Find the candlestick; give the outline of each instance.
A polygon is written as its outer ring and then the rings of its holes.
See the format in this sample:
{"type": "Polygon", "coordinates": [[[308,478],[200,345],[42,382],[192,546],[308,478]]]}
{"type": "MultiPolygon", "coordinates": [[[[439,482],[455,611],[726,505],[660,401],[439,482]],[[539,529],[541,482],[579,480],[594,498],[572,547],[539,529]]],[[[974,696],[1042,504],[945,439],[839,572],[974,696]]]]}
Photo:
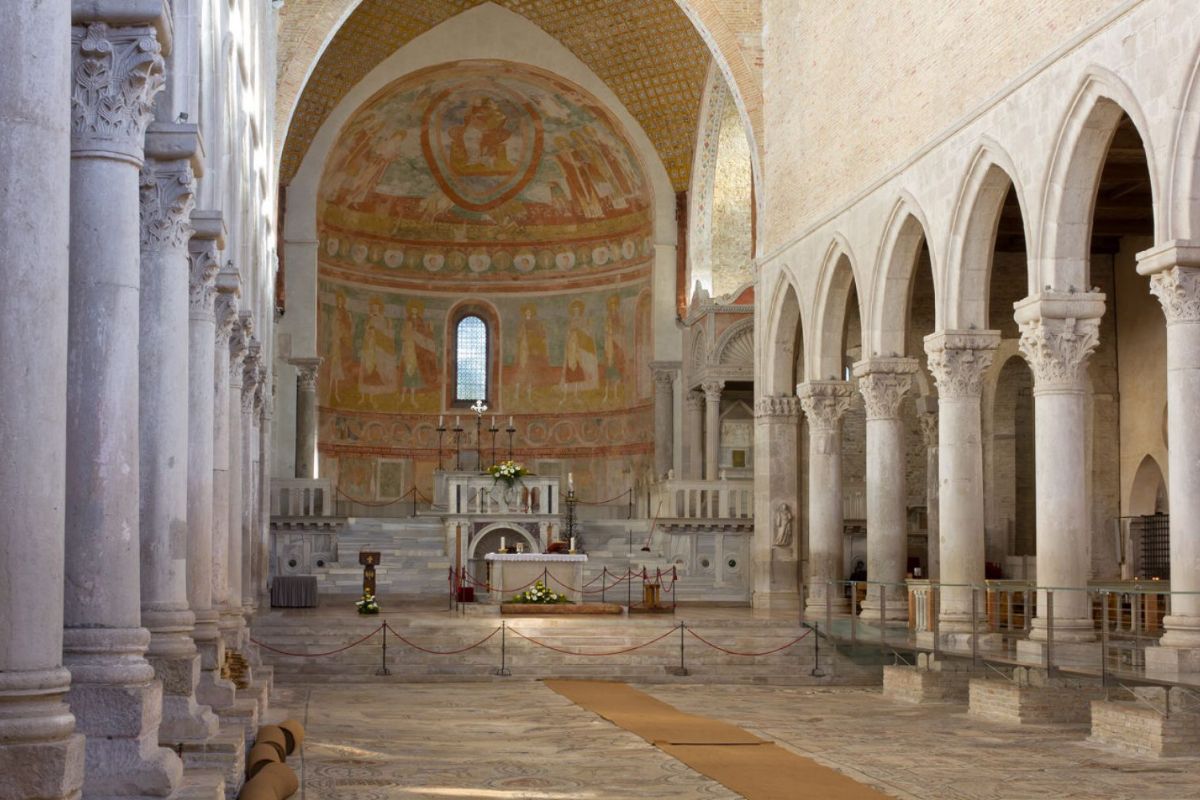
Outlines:
{"type": "Polygon", "coordinates": [[[442,447],[443,437],[446,430],[439,417],[439,425],[436,429],[438,436],[438,444],[437,448],[438,458],[438,471],[443,471],[443,460],[442,447]]]}
{"type": "Polygon", "coordinates": [[[508,421],[508,427],[510,428],[514,428],[513,417],[514,416],[510,415],[508,421]]]}
{"type": "Polygon", "coordinates": [[[510,425],[506,430],[508,437],[508,460],[512,461],[514,452],[513,443],[515,431],[515,428],[510,425]]]}
{"type": "Polygon", "coordinates": [[[499,429],[495,426],[495,416],[493,416],[493,424],[488,430],[491,434],[491,456],[492,464],[496,464],[496,440],[499,429]]]}
{"type": "Polygon", "coordinates": [[[568,476],[568,491],[573,493],[574,489],[573,477],[573,473],[569,471],[568,476]]]}
{"type": "Polygon", "coordinates": [[[464,429],[456,423],[456,427],[452,430],[455,434],[455,467],[456,471],[461,471],[461,435],[464,429]]]}

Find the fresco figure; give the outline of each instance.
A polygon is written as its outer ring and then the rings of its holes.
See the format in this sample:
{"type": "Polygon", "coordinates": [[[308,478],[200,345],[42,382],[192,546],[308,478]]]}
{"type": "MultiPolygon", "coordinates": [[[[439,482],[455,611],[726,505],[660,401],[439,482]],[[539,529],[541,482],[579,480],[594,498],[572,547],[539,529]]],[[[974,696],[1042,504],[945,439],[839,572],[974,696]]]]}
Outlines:
{"type": "Polygon", "coordinates": [[[400,157],[408,131],[404,129],[392,129],[384,138],[373,141],[369,150],[361,159],[348,165],[343,183],[343,201],[353,208],[368,208],[366,202],[394,161],[400,157]]]}
{"type": "Polygon", "coordinates": [[[350,378],[352,369],[357,366],[355,354],[354,335],[354,322],[347,305],[347,298],[343,292],[338,291],[335,296],[335,309],[332,324],[332,344],[330,352],[330,394],[333,402],[338,403],[343,399],[344,384],[350,378]]]}
{"type": "Polygon", "coordinates": [[[377,296],[372,296],[368,305],[368,317],[362,343],[362,356],[359,383],[359,390],[364,399],[369,398],[371,406],[377,408],[379,399],[395,395],[398,389],[398,368],[394,324],[386,317],[382,300],[377,296]]]}
{"type": "Polygon", "coordinates": [[[581,391],[596,389],[598,385],[598,362],[595,338],[589,331],[590,322],[586,316],[584,302],[578,299],[571,302],[568,307],[569,316],[565,342],[561,384],[562,398],[560,405],[566,403],[569,395],[576,402],[581,391]]]}
{"type": "Polygon", "coordinates": [[[532,401],[533,389],[544,379],[549,367],[548,343],[545,325],[537,316],[537,305],[528,302],[521,309],[522,318],[518,328],[515,383],[516,392],[518,399],[524,391],[526,400],[532,401]]]}
{"type": "Polygon", "coordinates": [[[436,379],[437,348],[431,324],[425,319],[425,304],[418,300],[413,300],[406,306],[406,316],[401,333],[400,371],[401,377],[401,405],[409,398],[415,406],[417,392],[427,390],[434,386],[436,379]]]}
{"type": "Polygon", "coordinates": [[[556,149],[554,156],[568,188],[575,208],[586,218],[595,219],[604,217],[600,198],[585,171],[585,167],[577,160],[568,140],[565,136],[557,136],[555,140],[556,149]]]}
{"type": "Polygon", "coordinates": [[[475,100],[465,113],[462,124],[451,128],[450,133],[451,144],[450,163],[455,172],[466,175],[508,175],[516,170],[509,157],[507,142],[513,133],[508,129],[508,117],[492,97],[484,97],[475,100]]]}
{"type": "Polygon", "coordinates": [[[607,309],[603,327],[604,358],[605,376],[604,401],[608,401],[611,393],[612,400],[620,400],[623,394],[623,381],[625,369],[625,348],[622,342],[625,333],[621,309],[621,299],[619,294],[611,294],[607,301],[607,309]]]}

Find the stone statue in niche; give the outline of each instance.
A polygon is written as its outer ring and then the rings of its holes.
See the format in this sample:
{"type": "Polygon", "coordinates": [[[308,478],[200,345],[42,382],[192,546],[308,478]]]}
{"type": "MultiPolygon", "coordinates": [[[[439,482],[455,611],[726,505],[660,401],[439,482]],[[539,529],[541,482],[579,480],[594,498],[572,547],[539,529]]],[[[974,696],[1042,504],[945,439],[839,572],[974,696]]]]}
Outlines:
{"type": "Polygon", "coordinates": [[[776,508],[774,519],[774,532],[773,545],[779,547],[787,547],[791,545],[793,534],[793,515],[790,506],[785,502],[780,502],[776,508]]]}

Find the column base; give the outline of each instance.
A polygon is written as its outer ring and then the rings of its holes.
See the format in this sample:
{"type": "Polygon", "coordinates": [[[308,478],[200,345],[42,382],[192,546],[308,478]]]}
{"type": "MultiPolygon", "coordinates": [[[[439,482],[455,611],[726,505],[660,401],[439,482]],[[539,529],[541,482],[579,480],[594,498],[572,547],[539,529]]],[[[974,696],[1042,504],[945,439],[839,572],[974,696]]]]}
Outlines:
{"type": "MultiPolygon", "coordinates": [[[[1102,650],[1101,643],[1094,641],[1059,641],[1056,625],[1054,641],[1050,648],[1051,666],[1088,666],[1099,668],[1101,660],[1102,650]]],[[[1042,668],[1047,662],[1047,642],[1030,639],[1017,641],[1016,652],[1017,660],[1032,667],[1042,668]]]]}
{"type": "Polygon", "coordinates": [[[1200,617],[1179,615],[1170,615],[1163,618],[1163,623],[1165,631],[1160,641],[1161,646],[1173,648],[1200,650],[1200,617]]]}
{"type": "Polygon", "coordinates": [[[976,650],[980,652],[1001,650],[1004,646],[1004,640],[1001,634],[988,632],[972,633],[968,630],[964,632],[940,630],[937,634],[931,631],[920,631],[916,633],[916,643],[919,648],[930,650],[935,648],[961,656],[971,655],[973,640],[976,650]]]}
{"type": "Polygon", "coordinates": [[[162,688],[144,654],[151,634],[144,628],[65,628],[64,633],[64,666],[72,672],[73,682],[66,698],[77,720],[79,731],[86,735],[84,792],[89,798],[124,797],[163,797],[171,794],[180,783],[183,767],[178,757],[169,750],[158,747],[158,736],[162,713],[162,688]]]}
{"type": "Polygon", "coordinates": [[[171,636],[152,632],[150,651],[147,658],[163,688],[163,715],[158,739],[167,747],[182,741],[205,739],[215,734],[218,728],[218,721],[209,706],[198,704],[196,694],[201,672],[201,658],[190,636],[183,634],[171,636]]]}
{"type": "MultiPolygon", "coordinates": [[[[196,643],[200,659],[200,671],[195,693],[198,702],[208,706],[216,712],[232,705],[236,699],[236,688],[232,682],[222,677],[222,668],[225,658],[225,643],[214,624],[212,628],[212,638],[199,640],[196,643]]],[[[201,631],[199,624],[196,630],[201,631]]]]}
{"type": "Polygon", "coordinates": [[[1146,673],[1150,676],[1176,680],[1182,677],[1193,677],[1200,676],[1200,646],[1190,647],[1167,646],[1169,632],[1162,637],[1159,646],[1147,647],[1144,652],[1146,673]]]}
{"type": "Polygon", "coordinates": [[[826,619],[827,613],[831,611],[834,617],[847,616],[852,612],[849,600],[843,597],[835,597],[828,607],[824,595],[821,596],[811,596],[807,599],[804,612],[805,618],[817,621],[822,621],[826,619]]]}
{"type": "MultiPolygon", "coordinates": [[[[882,617],[886,623],[895,623],[906,624],[908,619],[908,609],[906,600],[902,602],[899,598],[887,597],[882,617]]],[[[879,600],[869,594],[862,604],[858,617],[864,624],[878,624],[881,618],[881,610],[879,600]]]]}
{"type": "Polygon", "coordinates": [[[188,770],[197,769],[210,769],[219,771],[224,775],[226,792],[229,798],[235,798],[244,778],[247,747],[244,729],[240,723],[225,722],[216,736],[202,742],[183,743],[180,749],[185,766],[188,770]]]}
{"type": "Polygon", "coordinates": [[[0,788],[0,797],[22,798],[31,797],[61,800],[77,798],[83,784],[85,756],[84,736],[74,733],[75,720],[62,698],[69,689],[70,675],[64,668],[42,670],[0,672],[0,775],[6,776],[0,788]]]}
{"type": "Polygon", "coordinates": [[[233,650],[240,650],[244,643],[247,628],[245,620],[241,613],[239,604],[238,608],[221,609],[218,625],[221,637],[224,641],[226,649],[233,650]]]}
{"type": "Polygon", "coordinates": [[[975,678],[970,681],[969,713],[974,716],[1011,724],[1073,724],[1090,722],[1092,700],[1104,700],[1107,690],[1098,682],[1047,677],[1045,671],[1019,667],[1014,669],[1013,680],[986,678],[975,678]]]}
{"type": "MultiPolygon", "coordinates": [[[[1053,619],[1053,639],[1056,644],[1060,642],[1094,642],[1097,637],[1094,622],[1091,617],[1071,618],[1057,618],[1053,619]]],[[[1032,621],[1029,636],[1030,640],[1043,642],[1048,639],[1048,625],[1045,617],[1035,617],[1032,621]]]]}
{"type": "Polygon", "coordinates": [[[800,607],[800,594],[794,590],[788,591],[783,590],[779,591],[754,592],[752,598],[752,608],[757,609],[798,611],[800,607]]]}

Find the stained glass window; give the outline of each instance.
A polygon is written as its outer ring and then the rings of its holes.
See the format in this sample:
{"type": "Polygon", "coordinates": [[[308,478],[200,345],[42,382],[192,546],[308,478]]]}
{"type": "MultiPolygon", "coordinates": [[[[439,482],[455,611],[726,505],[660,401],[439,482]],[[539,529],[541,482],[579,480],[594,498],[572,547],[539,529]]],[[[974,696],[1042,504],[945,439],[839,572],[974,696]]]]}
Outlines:
{"type": "Polygon", "coordinates": [[[486,323],[478,316],[471,315],[463,317],[458,323],[456,330],[456,401],[473,401],[479,399],[487,399],[488,351],[488,333],[486,323]]]}

